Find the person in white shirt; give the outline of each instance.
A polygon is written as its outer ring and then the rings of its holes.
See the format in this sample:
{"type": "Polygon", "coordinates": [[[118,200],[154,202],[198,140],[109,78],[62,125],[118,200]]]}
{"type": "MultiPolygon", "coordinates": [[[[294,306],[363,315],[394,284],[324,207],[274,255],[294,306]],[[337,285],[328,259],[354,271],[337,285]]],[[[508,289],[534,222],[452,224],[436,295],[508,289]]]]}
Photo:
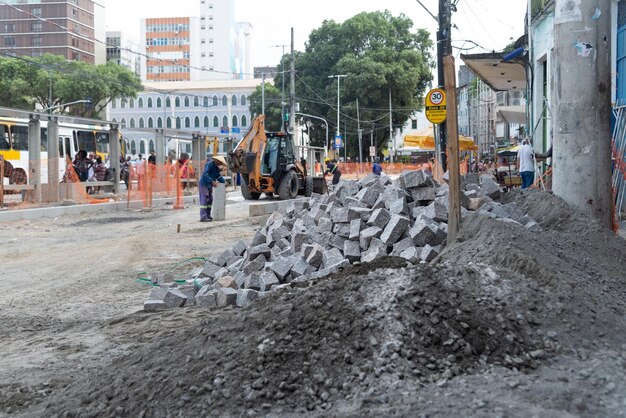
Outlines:
{"type": "Polygon", "coordinates": [[[523,141],[523,144],[517,153],[517,160],[516,165],[522,179],[522,184],[521,188],[525,189],[531,186],[534,182],[534,152],[533,148],[530,144],[530,140],[528,138],[523,141]]]}

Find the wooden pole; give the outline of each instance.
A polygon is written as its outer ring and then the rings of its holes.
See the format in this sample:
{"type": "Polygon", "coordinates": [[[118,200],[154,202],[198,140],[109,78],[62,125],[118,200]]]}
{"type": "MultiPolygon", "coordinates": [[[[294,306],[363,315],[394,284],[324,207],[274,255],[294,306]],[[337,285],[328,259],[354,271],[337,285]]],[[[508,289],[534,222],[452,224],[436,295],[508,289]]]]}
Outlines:
{"type": "Polygon", "coordinates": [[[449,178],[449,196],[448,229],[447,244],[449,245],[455,242],[460,226],[461,219],[460,188],[460,169],[458,128],[457,111],[455,65],[453,56],[449,55],[443,58],[444,64],[444,70],[446,98],[447,120],[447,147],[449,178]]]}

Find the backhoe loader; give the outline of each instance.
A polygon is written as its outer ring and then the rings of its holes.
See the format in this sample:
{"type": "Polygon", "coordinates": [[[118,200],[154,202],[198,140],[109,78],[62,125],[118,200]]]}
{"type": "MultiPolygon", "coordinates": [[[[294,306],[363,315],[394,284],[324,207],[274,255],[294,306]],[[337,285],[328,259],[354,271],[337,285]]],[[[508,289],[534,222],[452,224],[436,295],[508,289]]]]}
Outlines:
{"type": "Polygon", "coordinates": [[[229,162],[231,171],[241,174],[241,189],[243,197],[248,200],[257,200],[264,192],[269,198],[276,194],[281,200],[294,199],[299,194],[309,197],[313,192],[313,178],[307,174],[306,161],[298,161],[295,154],[293,139],[292,135],[286,132],[265,132],[265,115],[256,117],[249,131],[230,154],[229,162]]]}

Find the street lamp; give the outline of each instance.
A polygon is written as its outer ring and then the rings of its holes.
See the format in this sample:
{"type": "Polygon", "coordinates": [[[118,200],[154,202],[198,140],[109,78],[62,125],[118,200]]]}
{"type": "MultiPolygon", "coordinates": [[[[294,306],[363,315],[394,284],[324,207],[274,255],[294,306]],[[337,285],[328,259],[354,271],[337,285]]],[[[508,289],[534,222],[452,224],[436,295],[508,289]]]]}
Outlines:
{"type": "Polygon", "coordinates": [[[70,102],[54,106],[42,109],[42,111],[46,111],[50,113],[52,113],[50,111],[55,109],[71,105],[75,104],[84,103],[91,103],[91,101],[89,100],[79,100],[71,102],[70,102]]]}
{"type": "Polygon", "coordinates": [[[340,135],[340,79],[344,77],[347,77],[347,75],[341,75],[337,74],[339,75],[331,75],[327,77],[330,78],[337,78],[337,125],[336,136],[339,137],[340,135]]]}

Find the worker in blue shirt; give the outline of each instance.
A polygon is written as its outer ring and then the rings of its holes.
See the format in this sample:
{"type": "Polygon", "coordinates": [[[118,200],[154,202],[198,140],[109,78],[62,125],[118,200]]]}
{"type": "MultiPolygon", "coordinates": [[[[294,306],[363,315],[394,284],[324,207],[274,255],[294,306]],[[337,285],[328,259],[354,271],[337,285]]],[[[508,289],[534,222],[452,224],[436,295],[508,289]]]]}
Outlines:
{"type": "Polygon", "coordinates": [[[201,175],[199,182],[200,219],[200,222],[212,222],[211,212],[213,200],[213,187],[216,187],[218,182],[221,183],[225,183],[225,179],[221,176],[220,167],[226,167],[226,162],[224,156],[216,156],[206,162],[202,175],[201,175]]]}
{"type": "Polygon", "coordinates": [[[383,170],[382,171],[382,167],[378,161],[379,160],[375,160],[373,165],[372,166],[372,170],[374,175],[380,176],[383,170]]]}

